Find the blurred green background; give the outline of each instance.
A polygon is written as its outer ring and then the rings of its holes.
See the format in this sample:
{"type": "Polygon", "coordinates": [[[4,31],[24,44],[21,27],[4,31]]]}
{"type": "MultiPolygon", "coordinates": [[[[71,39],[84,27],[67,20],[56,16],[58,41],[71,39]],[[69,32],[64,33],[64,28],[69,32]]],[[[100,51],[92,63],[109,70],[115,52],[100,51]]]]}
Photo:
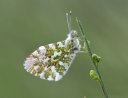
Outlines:
{"type": "Polygon", "coordinates": [[[99,67],[106,87],[110,98],[128,98],[128,43],[128,0],[0,0],[0,98],[83,98],[84,95],[88,98],[104,98],[101,89],[99,85],[96,81],[91,80],[88,74],[89,70],[93,68],[89,56],[84,54],[78,54],[70,69],[68,73],[61,81],[57,82],[50,82],[42,80],[31,75],[24,70],[22,65],[26,57],[32,52],[40,46],[48,44],[52,42],[55,42],[66,39],[67,27],[65,16],[65,12],[72,10],[73,14],[73,25],[74,29],[78,30],[77,23],[76,25],[75,17],[78,16],[82,22],[83,25],[86,30],[88,38],[91,42],[91,46],[94,52],[102,57],[102,61],[99,67]]]}

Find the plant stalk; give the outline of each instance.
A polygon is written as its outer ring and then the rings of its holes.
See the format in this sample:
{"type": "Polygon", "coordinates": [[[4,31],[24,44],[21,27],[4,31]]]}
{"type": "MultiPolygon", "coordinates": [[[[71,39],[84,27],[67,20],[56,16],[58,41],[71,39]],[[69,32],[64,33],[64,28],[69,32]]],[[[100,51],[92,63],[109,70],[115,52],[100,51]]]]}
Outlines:
{"type": "Polygon", "coordinates": [[[99,71],[98,66],[96,63],[96,61],[95,63],[92,57],[93,54],[91,48],[90,47],[87,39],[84,31],[82,26],[80,22],[81,21],[77,19],[77,22],[81,31],[81,32],[84,37],[85,43],[86,43],[88,52],[93,63],[95,69],[98,75],[100,80],[99,79],[99,83],[103,92],[105,98],[108,98],[108,95],[104,85],[104,83],[102,79],[101,75],[99,71]]]}

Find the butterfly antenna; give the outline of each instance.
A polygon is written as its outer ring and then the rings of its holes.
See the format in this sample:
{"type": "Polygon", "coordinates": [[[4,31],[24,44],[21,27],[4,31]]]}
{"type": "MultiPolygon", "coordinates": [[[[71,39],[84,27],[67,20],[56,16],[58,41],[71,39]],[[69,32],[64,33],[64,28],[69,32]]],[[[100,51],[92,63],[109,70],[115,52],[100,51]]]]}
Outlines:
{"type": "Polygon", "coordinates": [[[68,32],[70,32],[70,26],[69,19],[69,15],[70,14],[66,13],[66,17],[68,29],[68,32]]]}
{"type": "Polygon", "coordinates": [[[69,12],[69,17],[70,21],[69,19],[70,27],[70,32],[72,28],[72,18],[71,14],[72,16],[72,11],[69,12]]]}
{"type": "Polygon", "coordinates": [[[71,21],[72,17],[71,19],[72,12],[71,11],[68,13],[66,13],[66,18],[68,27],[68,31],[71,32],[71,21]]]}

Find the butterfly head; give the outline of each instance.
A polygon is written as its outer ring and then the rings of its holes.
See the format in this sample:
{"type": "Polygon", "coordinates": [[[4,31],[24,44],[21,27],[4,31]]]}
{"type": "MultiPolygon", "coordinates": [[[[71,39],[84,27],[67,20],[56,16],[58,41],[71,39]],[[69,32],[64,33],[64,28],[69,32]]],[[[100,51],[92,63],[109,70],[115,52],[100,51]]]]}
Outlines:
{"type": "Polygon", "coordinates": [[[70,39],[74,39],[78,38],[78,34],[77,31],[73,30],[68,34],[68,37],[72,38],[70,39]]]}
{"type": "Polygon", "coordinates": [[[74,53],[78,53],[81,48],[81,46],[79,38],[77,31],[73,30],[68,34],[68,35],[65,41],[65,45],[67,46],[71,44],[72,44],[72,49],[73,47],[72,51],[73,49],[74,53]]]}

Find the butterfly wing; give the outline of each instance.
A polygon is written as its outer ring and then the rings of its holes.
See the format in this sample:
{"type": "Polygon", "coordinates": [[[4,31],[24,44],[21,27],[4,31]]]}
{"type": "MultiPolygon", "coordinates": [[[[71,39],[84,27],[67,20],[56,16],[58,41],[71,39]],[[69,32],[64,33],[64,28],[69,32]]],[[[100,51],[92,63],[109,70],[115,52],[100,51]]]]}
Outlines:
{"type": "Polygon", "coordinates": [[[38,76],[42,79],[52,81],[57,81],[61,79],[67,72],[70,66],[76,55],[72,50],[72,46],[71,44],[65,45],[65,41],[60,41],[62,42],[52,43],[45,46],[41,46],[36,50],[28,57],[24,63],[24,67],[26,71],[36,76],[38,76]]]}

